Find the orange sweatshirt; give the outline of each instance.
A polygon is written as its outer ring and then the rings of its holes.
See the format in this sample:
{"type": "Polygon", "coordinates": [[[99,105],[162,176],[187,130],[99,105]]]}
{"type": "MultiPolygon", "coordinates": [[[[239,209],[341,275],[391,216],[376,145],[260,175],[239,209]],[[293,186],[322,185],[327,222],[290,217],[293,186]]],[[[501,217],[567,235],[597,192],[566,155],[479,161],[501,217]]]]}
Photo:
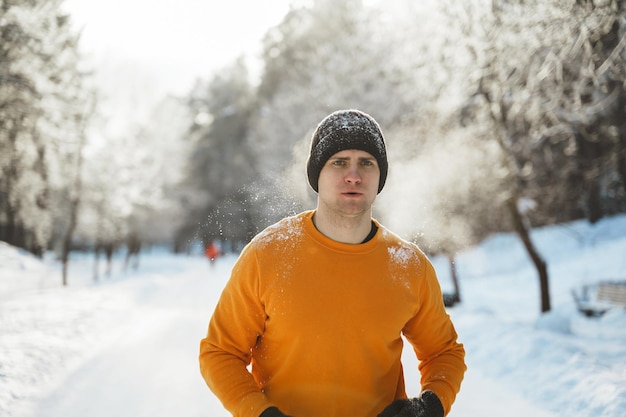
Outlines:
{"type": "Polygon", "coordinates": [[[307,211],[271,226],[255,237],[244,249],[234,267],[210,321],[207,336],[200,343],[200,370],[209,387],[235,417],[257,417],[272,404],[293,417],[374,417],[395,399],[406,397],[401,359],[403,334],[412,345],[419,361],[422,390],[431,390],[439,397],[447,415],[459,389],[465,370],[463,346],[457,342],[457,334],[443,306],[442,295],[433,267],[426,257],[415,245],[403,240],[380,225],[374,239],[359,245],[343,244],[327,238],[315,229],[312,220],[313,211],[307,211]]]}

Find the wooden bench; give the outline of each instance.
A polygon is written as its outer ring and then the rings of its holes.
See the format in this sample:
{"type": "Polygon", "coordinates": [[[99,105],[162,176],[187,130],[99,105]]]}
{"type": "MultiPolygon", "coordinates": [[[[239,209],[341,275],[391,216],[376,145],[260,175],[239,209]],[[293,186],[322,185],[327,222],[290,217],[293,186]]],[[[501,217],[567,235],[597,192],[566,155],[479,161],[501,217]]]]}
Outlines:
{"type": "Polygon", "coordinates": [[[578,310],[589,317],[597,317],[601,316],[609,310],[615,308],[626,308],[626,281],[604,281],[596,284],[588,285],[583,286],[579,292],[572,290],[572,294],[576,303],[578,310]]]}

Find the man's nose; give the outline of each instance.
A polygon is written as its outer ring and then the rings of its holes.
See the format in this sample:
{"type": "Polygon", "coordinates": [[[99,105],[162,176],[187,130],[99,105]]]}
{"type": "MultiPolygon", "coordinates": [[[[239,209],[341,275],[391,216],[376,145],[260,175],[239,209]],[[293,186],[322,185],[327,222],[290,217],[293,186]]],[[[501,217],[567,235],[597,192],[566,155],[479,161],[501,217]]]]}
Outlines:
{"type": "Polygon", "coordinates": [[[352,183],[361,181],[361,176],[359,172],[357,167],[350,167],[347,172],[345,178],[346,181],[352,183]]]}

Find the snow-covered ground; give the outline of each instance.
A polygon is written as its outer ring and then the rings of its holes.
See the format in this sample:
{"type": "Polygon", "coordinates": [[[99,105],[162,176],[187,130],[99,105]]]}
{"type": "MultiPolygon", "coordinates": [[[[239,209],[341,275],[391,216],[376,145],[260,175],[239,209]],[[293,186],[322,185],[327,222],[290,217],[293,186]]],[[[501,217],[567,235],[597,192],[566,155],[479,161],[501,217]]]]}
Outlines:
{"type": "MultiPolygon", "coordinates": [[[[201,256],[175,256],[164,251],[143,254],[138,271],[122,272],[122,257],[116,257],[112,275],[93,282],[93,258],[79,255],[72,259],[68,287],[61,287],[60,266],[48,257],[42,262],[0,241],[0,417],[92,417],[229,416],[201,380],[196,354],[215,302],[228,276],[235,256],[222,257],[212,268],[201,256]]],[[[450,417],[504,416],[509,417],[626,417],[626,311],[620,308],[594,320],[577,313],[570,290],[600,280],[626,280],[626,214],[591,225],[583,221],[535,230],[532,236],[549,264],[552,312],[540,315],[538,280],[518,239],[511,235],[496,235],[457,258],[463,302],[449,310],[467,352],[468,372],[450,417]]],[[[405,362],[408,394],[416,395],[419,389],[415,358],[406,351],[405,362]]],[[[434,261],[444,290],[451,289],[447,263],[435,257],[434,261]]]]}

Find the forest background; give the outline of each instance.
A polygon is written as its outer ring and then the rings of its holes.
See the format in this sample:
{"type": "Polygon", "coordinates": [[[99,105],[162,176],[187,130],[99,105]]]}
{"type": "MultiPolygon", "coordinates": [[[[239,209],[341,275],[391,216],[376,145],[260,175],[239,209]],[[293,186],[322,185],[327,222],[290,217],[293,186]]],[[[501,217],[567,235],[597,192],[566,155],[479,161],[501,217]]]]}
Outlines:
{"type": "MultiPolygon", "coordinates": [[[[237,251],[257,232],[280,218],[314,206],[315,195],[307,184],[304,169],[312,130],[323,117],[339,108],[358,108],[376,117],[384,132],[391,166],[388,181],[375,206],[375,216],[384,224],[429,252],[448,255],[453,265],[454,254],[499,231],[517,231],[547,288],[545,264],[529,238],[529,228],[587,218],[592,224],[607,215],[626,212],[626,1],[486,0],[419,2],[400,0],[367,6],[360,0],[294,1],[280,23],[268,29],[262,41],[261,72],[254,76],[243,56],[198,82],[187,94],[165,95],[151,111],[149,118],[113,135],[103,127],[110,123],[102,109],[107,94],[94,81],[98,68],[91,67],[78,48],[80,34],[71,24],[71,16],[62,10],[63,0],[0,0],[0,239],[39,255],[52,249],[64,264],[63,283],[71,250],[111,253],[122,248],[168,244],[177,253],[218,240],[225,251],[237,251]]],[[[549,311],[549,297],[542,298],[542,311],[549,311]]]]}

